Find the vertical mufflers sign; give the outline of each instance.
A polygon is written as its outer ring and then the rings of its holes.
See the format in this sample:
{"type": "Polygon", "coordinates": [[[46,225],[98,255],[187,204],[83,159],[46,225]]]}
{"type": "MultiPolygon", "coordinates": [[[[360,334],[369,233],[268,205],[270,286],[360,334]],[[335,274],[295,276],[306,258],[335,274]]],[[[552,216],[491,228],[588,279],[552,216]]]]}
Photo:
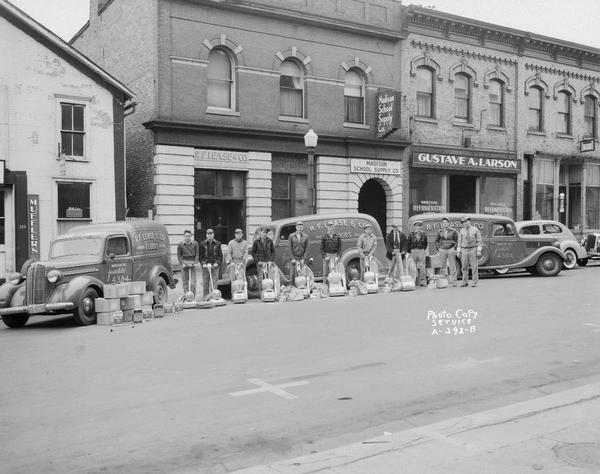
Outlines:
{"type": "Polygon", "coordinates": [[[399,128],[400,124],[400,93],[394,90],[388,89],[380,89],[377,93],[376,97],[377,109],[377,118],[376,122],[377,126],[377,130],[376,134],[377,138],[384,138],[399,128]]]}
{"type": "Polygon", "coordinates": [[[39,236],[39,195],[28,195],[28,219],[29,241],[29,258],[36,259],[40,259],[40,250],[39,245],[40,241],[39,236]]]}

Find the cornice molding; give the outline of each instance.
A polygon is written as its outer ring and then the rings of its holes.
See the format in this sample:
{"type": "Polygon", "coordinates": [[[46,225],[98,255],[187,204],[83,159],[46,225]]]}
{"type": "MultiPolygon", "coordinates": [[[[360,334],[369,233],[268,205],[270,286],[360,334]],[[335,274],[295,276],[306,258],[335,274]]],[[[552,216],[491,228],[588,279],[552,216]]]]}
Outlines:
{"type": "Polygon", "coordinates": [[[525,63],[525,67],[526,69],[542,73],[549,74],[557,75],[567,77],[573,79],[582,80],[590,82],[600,82],[600,76],[594,76],[594,75],[575,72],[551,66],[543,66],[531,63],[525,63]]]}
{"type": "Polygon", "coordinates": [[[490,62],[498,64],[513,65],[517,64],[517,61],[509,58],[497,56],[489,54],[472,51],[465,49],[461,49],[412,39],[411,44],[412,47],[427,51],[431,51],[438,52],[443,54],[466,57],[467,58],[490,62]]]}

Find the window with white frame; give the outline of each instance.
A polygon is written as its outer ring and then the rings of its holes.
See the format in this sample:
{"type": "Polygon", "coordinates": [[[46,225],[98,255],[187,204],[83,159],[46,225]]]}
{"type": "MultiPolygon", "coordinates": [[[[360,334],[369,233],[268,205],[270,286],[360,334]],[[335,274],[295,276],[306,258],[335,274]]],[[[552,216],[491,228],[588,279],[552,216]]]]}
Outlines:
{"type": "Polygon", "coordinates": [[[223,109],[234,109],[235,87],[233,63],[228,52],[220,48],[214,48],[209,55],[209,61],[207,73],[208,86],[207,91],[207,106],[223,109]]]}
{"type": "Polygon", "coordinates": [[[584,135],[589,138],[596,138],[597,134],[597,100],[595,96],[590,95],[585,96],[584,109],[584,124],[585,126],[584,135]]]}
{"type": "Polygon", "coordinates": [[[570,135],[571,133],[571,94],[566,91],[560,91],[558,94],[558,126],[557,132],[570,135]]]}
{"type": "Polygon", "coordinates": [[[345,103],[345,116],[344,121],[348,123],[360,124],[364,124],[364,92],[365,86],[362,71],[355,69],[351,69],[346,72],[345,79],[344,95],[345,103]]]}
{"type": "Polygon", "coordinates": [[[459,121],[470,122],[470,100],[471,96],[470,85],[470,77],[464,74],[460,73],[455,75],[454,83],[455,97],[455,119],[459,121]]]}
{"type": "Polygon", "coordinates": [[[91,199],[91,183],[81,182],[57,182],[57,199],[58,207],[57,212],[59,233],[64,233],[74,226],[91,221],[91,209],[90,205],[91,199]]]}
{"type": "Polygon", "coordinates": [[[541,88],[537,87],[530,87],[528,95],[528,129],[532,131],[543,132],[543,115],[542,102],[543,92],[541,88]]]}
{"type": "Polygon", "coordinates": [[[293,60],[288,59],[281,62],[280,73],[280,113],[282,116],[297,117],[304,118],[304,74],[302,68],[293,60]]]}
{"type": "Polygon", "coordinates": [[[83,157],[85,154],[85,105],[65,102],[60,102],[61,116],[61,153],[73,157],[83,157]]]}
{"type": "Polygon", "coordinates": [[[500,80],[492,79],[489,84],[489,123],[493,126],[504,127],[504,89],[503,84],[500,80]]]}
{"type": "Polygon", "coordinates": [[[433,71],[427,67],[422,66],[417,68],[417,116],[434,118],[434,90],[433,71]]]}

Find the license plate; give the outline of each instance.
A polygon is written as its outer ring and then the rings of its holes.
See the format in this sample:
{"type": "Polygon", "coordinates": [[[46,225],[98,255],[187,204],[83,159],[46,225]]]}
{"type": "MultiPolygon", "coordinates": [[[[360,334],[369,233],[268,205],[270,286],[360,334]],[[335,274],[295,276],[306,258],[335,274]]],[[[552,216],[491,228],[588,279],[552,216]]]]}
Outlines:
{"type": "Polygon", "coordinates": [[[28,305],[27,310],[28,313],[31,314],[39,313],[44,312],[45,308],[45,304],[34,304],[32,305],[28,305]]]}

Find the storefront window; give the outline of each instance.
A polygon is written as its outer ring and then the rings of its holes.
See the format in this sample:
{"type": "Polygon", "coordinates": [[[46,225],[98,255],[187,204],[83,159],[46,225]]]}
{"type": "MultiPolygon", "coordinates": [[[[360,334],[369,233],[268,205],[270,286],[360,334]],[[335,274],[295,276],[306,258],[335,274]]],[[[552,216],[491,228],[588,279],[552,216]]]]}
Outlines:
{"type": "Polygon", "coordinates": [[[272,178],[272,216],[273,220],[307,214],[309,213],[308,204],[307,175],[295,175],[279,173],[273,173],[272,178]]]}
{"type": "Polygon", "coordinates": [[[423,173],[413,171],[410,182],[410,203],[409,216],[427,212],[447,212],[446,202],[444,196],[444,184],[445,176],[440,174],[430,173],[423,173]]]}
{"type": "Polygon", "coordinates": [[[600,229],[600,165],[592,164],[588,164],[587,167],[586,208],[586,220],[587,228],[594,229],[600,229]]]}
{"type": "Polygon", "coordinates": [[[509,178],[485,176],[480,176],[480,201],[483,214],[492,214],[506,216],[514,219],[514,212],[516,192],[516,184],[514,178],[509,178]]]}
{"type": "MultiPolygon", "coordinates": [[[[582,169],[582,165],[568,166],[568,192],[566,197],[567,201],[568,215],[568,227],[572,229],[579,229],[581,226],[581,202],[582,196],[581,189],[582,169]]],[[[562,188],[558,191],[564,192],[562,188]]],[[[560,204],[560,197],[559,199],[559,206],[560,204]]]]}
{"type": "Polygon", "coordinates": [[[90,206],[90,193],[91,183],[77,183],[57,183],[58,209],[58,233],[65,233],[74,226],[91,221],[90,206]]]}
{"type": "Polygon", "coordinates": [[[536,191],[536,214],[533,218],[546,219],[553,219],[554,171],[554,162],[551,160],[538,160],[536,163],[537,178],[536,191]]]}

